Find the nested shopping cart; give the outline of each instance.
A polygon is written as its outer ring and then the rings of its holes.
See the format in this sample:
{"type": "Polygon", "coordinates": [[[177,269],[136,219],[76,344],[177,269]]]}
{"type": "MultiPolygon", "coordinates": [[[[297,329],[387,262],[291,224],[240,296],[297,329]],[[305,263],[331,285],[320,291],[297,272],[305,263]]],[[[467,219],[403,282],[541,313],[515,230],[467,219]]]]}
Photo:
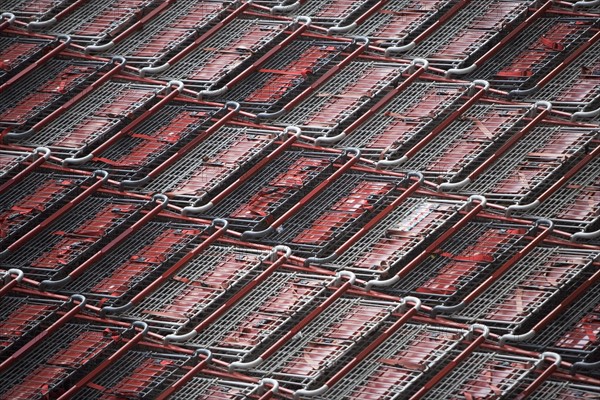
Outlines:
{"type": "Polygon", "coordinates": [[[456,202],[437,201],[411,197],[396,205],[376,225],[371,227],[366,233],[350,246],[342,246],[333,252],[334,257],[316,258],[309,258],[307,262],[317,264],[327,263],[333,267],[338,266],[353,272],[358,276],[366,278],[387,277],[399,264],[417,254],[436,238],[449,229],[458,219],[463,203],[456,202]]]}
{"type": "Polygon", "coordinates": [[[40,171],[28,174],[23,181],[12,183],[5,191],[0,191],[3,199],[0,209],[0,248],[4,249],[7,245],[42,221],[44,217],[57,210],[63,203],[72,199],[83,190],[80,185],[93,183],[93,179],[85,176],[44,173],[40,171]]]}
{"type": "Polygon", "coordinates": [[[111,0],[103,2],[94,2],[76,1],[57,15],[52,18],[34,21],[28,24],[29,29],[41,30],[45,32],[58,32],[69,35],[75,43],[88,48],[92,48],[105,44],[149,13],[152,9],[165,2],[158,0],[111,0]]]}
{"type": "Polygon", "coordinates": [[[73,0],[68,0],[6,0],[0,7],[0,12],[9,12],[15,15],[20,20],[26,22],[42,20],[49,20],[58,13],[65,10],[73,0]]]}
{"type": "MultiPolygon", "coordinates": [[[[239,185],[217,204],[213,200],[210,204],[214,204],[213,208],[208,208],[203,214],[227,219],[233,228],[241,230],[259,230],[266,229],[273,222],[294,206],[320,183],[329,178],[343,165],[344,156],[337,154],[290,150],[281,154],[271,162],[265,165],[259,171],[254,171],[239,185]]],[[[240,182],[236,181],[234,185],[240,182]]]]}
{"type": "Polygon", "coordinates": [[[213,310],[207,310],[204,316],[200,315],[195,327],[186,325],[174,334],[165,337],[170,341],[183,341],[196,348],[207,348],[220,357],[231,360],[236,360],[260,347],[273,342],[287,331],[289,327],[297,322],[299,318],[325,299],[328,292],[327,283],[322,277],[301,275],[284,272],[275,272],[243,295],[236,303],[229,301],[213,310]]]}
{"type": "Polygon", "coordinates": [[[243,237],[252,240],[259,240],[273,245],[283,243],[291,247],[300,254],[321,257],[329,253],[338,246],[340,241],[359,230],[371,217],[375,215],[387,205],[397,190],[397,184],[395,180],[377,176],[371,176],[363,174],[346,173],[338,177],[325,188],[318,186],[295,206],[272,223],[265,229],[258,231],[249,230],[244,232],[243,237]],[[296,212],[299,206],[303,206],[301,214],[296,212]]]}
{"type": "MultiPolygon", "coordinates": [[[[545,353],[538,358],[526,357],[518,357],[499,353],[479,351],[472,351],[459,363],[451,369],[445,368],[443,376],[436,376],[435,382],[429,382],[413,398],[434,399],[460,397],[470,398],[515,397],[525,389],[527,385],[536,374],[536,369],[546,365],[550,362],[551,366],[546,368],[555,368],[560,362],[560,358],[553,354],[545,353]]],[[[456,358],[460,353],[455,350],[451,354],[456,358]]]]}
{"type": "MultiPolygon", "coordinates": [[[[70,308],[66,303],[58,300],[39,299],[23,296],[19,296],[14,293],[8,293],[0,297],[0,360],[4,360],[16,351],[35,336],[45,326],[49,326],[59,318],[58,311],[63,311],[70,308]]],[[[10,272],[11,276],[15,271],[10,272]]],[[[5,277],[9,273],[4,273],[5,277]]]]}
{"type": "MultiPolygon", "coordinates": [[[[62,289],[63,293],[83,293],[90,302],[100,306],[120,302],[125,302],[164,272],[170,266],[183,256],[186,248],[192,245],[199,240],[204,227],[197,225],[182,225],[165,222],[154,221],[144,224],[137,224],[135,231],[129,232],[129,236],[117,246],[113,247],[110,253],[94,264],[83,269],[80,264],[77,269],[82,272],[62,289]]],[[[48,287],[52,287],[52,282],[43,281],[48,287]]]]}
{"type": "Polygon", "coordinates": [[[46,39],[37,39],[0,35],[0,84],[3,84],[33,62],[38,61],[49,49],[53,47],[58,40],[54,41],[46,39]]]}
{"type": "Polygon", "coordinates": [[[486,324],[491,330],[500,334],[508,334],[505,338],[519,339],[514,333],[525,332],[545,317],[555,306],[559,304],[579,285],[585,280],[586,275],[593,267],[592,263],[597,254],[551,248],[538,247],[520,260],[509,273],[499,276],[473,301],[454,315],[455,319],[486,324]]]}
{"type": "Polygon", "coordinates": [[[194,377],[177,391],[169,398],[175,400],[184,400],[192,398],[221,399],[242,399],[253,394],[260,394],[255,385],[251,384],[226,380],[207,376],[203,376],[199,374],[200,376],[194,377]]]}
{"type": "Polygon", "coordinates": [[[8,148],[0,150],[0,193],[4,193],[14,185],[20,182],[29,175],[35,171],[50,158],[51,153],[49,149],[42,147],[35,148],[32,152],[28,153],[23,151],[13,151],[8,148]]]}
{"type": "MultiPolygon", "coordinates": [[[[583,128],[574,128],[555,126],[538,126],[524,136],[507,151],[495,160],[493,155],[487,159],[493,163],[471,182],[461,190],[476,193],[481,193],[494,201],[511,204],[532,201],[539,194],[545,190],[561,177],[562,173],[566,171],[585,155],[589,146],[598,134],[594,130],[583,128]]],[[[484,161],[484,165],[489,161],[484,161]]]]}
{"type": "Polygon", "coordinates": [[[474,74],[488,80],[494,87],[506,90],[527,89],[532,87],[572,52],[588,39],[597,29],[597,18],[542,17],[525,29],[508,45],[508,43],[488,62],[484,64],[474,74]]]}
{"type": "Polygon", "coordinates": [[[477,206],[471,208],[471,212],[454,223],[424,249],[418,251],[397,265],[390,273],[368,282],[367,287],[388,287],[387,291],[403,295],[408,294],[416,295],[429,305],[438,305],[447,301],[458,292],[459,293],[481,281],[500,263],[504,262],[508,257],[522,247],[521,243],[528,231],[527,227],[522,225],[505,225],[497,224],[477,218],[477,206]]]}
{"type": "Polygon", "coordinates": [[[99,47],[99,49],[109,53],[125,57],[130,64],[139,68],[160,66],[171,56],[178,52],[184,46],[189,44],[226,13],[230,6],[229,3],[213,0],[199,2],[187,0],[188,1],[178,1],[176,6],[171,5],[165,10],[145,23],[142,29],[136,32],[122,42],[112,46],[99,47]]]}
{"type": "Polygon", "coordinates": [[[532,87],[528,89],[514,90],[509,93],[513,97],[543,98],[552,101],[553,105],[560,110],[573,113],[572,119],[583,118],[590,118],[596,116],[600,113],[598,104],[600,91],[598,81],[600,65],[596,57],[600,47],[600,30],[596,29],[594,35],[590,37],[567,57],[564,61],[549,72],[532,87]],[[559,75],[561,79],[556,79],[559,75]]]}
{"type": "Polygon", "coordinates": [[[351,23],[357,17],[366,10],[371,2],[364,0],[359,1],[341,0],[335,0],[331,1],[323,0],[312,1],[300,0],[285,0],[277,2],[271,1],[264,5],[271,6],[271,12],[275,14],[280,14],[306,16],[311,18],[315,24],[326,27],[343,26],[351,23]]]}
{"type": "Polygon", "coordinates": [[[67,159],[66,162],[88,170],[104,169],[116,180],[132,179],[152,170],[153,166],[159,164],[196,137],[202,135],[201,130],[210,126],[212,117],[216,116],[218,109],[192,106],[180,103],[175,103],[166,105],[151,112],[145,112],[128,125],[113,133],[112,137],[93,148],[87,154],[67,159]]]}
{"type": "Polygon", "coordinates": [[[285,37],[285,30],[290,24],[279,21],[275,21],[252,19],[234,18],[215,32],[209,31],[210,35],[205,38],[206,34],[202,36],[191,45],[160,66],[142,69],[142,73],[158,73],[164,79],[177,79],[183,81],[187,88],[199,91],[210,89],[217,89],[225,79],[234,77],[236,73],[266,52],[268,48],[285,37]]]}
{"type": "Polygon", "coordinates": [[[404,44],[408,44],[413,38],[423,31],[454,4],[456,0],[427,0],[423,1],[404,0],[400,1],[388,2],[383,1],[378,2],[349,24],[339,25],[329,28],[330,33],[344,33],[348,32],[354,35],[369,37],[374,45],[385,48],[397,48],[404,44]]]}
{"type": "Polygon", "coordinates": [[[263,376],[271,377],[291,388],[304,388],[329,375],[361,347],[365,345],[368,337],[381,328],[390,315],[395,304],[379,303],[358,299],[340,298],[331,304],[307,325],[303,328],[300,335],[291,340],[276,343],[277,348],[270,352],[270,348],[256,360],[260,363],[255,362],[251,359],[234,365],[239,368],[250,368],[263,376]]]}
{"type": "MultiPolygon", "coordinates": [[[[598,348],[600,329],[600,309],[598,301],[600,297],[598,293],[600,278],[597,268],[599,262],[595,262],[596,271],[588,271],[584,276],[588,279],[577,288],[573,292],[564,302],[564,307],[557,306],[555,311],[548,313],[548,317],[528,332],[517,332],[529,339],[522,344],[537,351],[547,349],[559,353],[566,359],[575,363],[590,374],[596,371],[599,359],[598,348]]],[[[506,337],[507,340],[519,340],[519,335],[515,337],[506,337]]]]}
{"type": "Polygon", "coordinates": [[[202,130],[187,144],[151,171],[136,179],[129,179],[122,182],[126,186],[139,186],[144,184],[141,190],[151,193],[156,192],[162,192],[168,195],[174,203],[184,207],[198,204],[207,196],[214,196],[227,185],[241,175],[252,165],[276,146],[276,141],[279,135],[271,131],[228,125],[224,125],[235,111],[230,111],[217,122],[202,130]]]}
{"type": "Polygon", "coordinates": [[[128,82],[109,81],[90,93],[67,109],[53,121],[27,136],[18,139],[20,144],[31,146],[44,145],[52,150],[54,155],[64,159],[87,153],[88,149],[92,149],[115,133],[142,112],[151,106],[157,99],[157,93],[163,89],[162,87],[132,84],[128,82]]]}
{"type": "Polygon", "coordinates": [[[600,180],[599,176],[600,170],[600,146],[596,146],[593,150],[576,165],[563,175],[560,180],[535,199],[527,203],[510,206],[508,212],[522,213],[544,217],[553,219],[559,228],[576,232],[571,237],[575,240],[592,240],[600,236],[600,221],[598,213],[598,209],[600,202],[600,180]]]}
{"type": "MultiPolygon", "coordinates": [[[[26,167],[28,159],[32,157],[31,153],[22,152],[2,149],[0,152],[0,181],[3,185],[10,179],[15,177],[18,173],[23,171],[26,167]]],[[[38,152],[36,150],[36,158],[38,152]]]]}
{"type": "Polygon", "coordinates": [[[127,201],[100,195],[90,196],[103,182],[99,180],[68,203],[64,205],[28,232],[9,245],[1,254],[4,264],[13,268],[20,268],[31,278],[40,280],[56,278],[58,274],[66,274],[114,238],[136,220],[147,202],[139,201],[127,201]]]}
{"type": "Polygon", "coordinates": [[[100,361],[120,347],[118,343],[122,335],[129,336],[124,330],[73,322],[69,322],[46,333],[42,340],[30,341],[18,358],[9,358],[0,365],[2,371],[3,383],[0,389],[0,398],[26,399],[31,398],[56,398],[75,381],[100,361]]]}
{"type": "Polygon", "coordinates": [[[164,273],[142,290],[137,292],[128,302],[104,307],[103,311],[108,314],[118,314],[120,318],[134,321],[142,320],[167,333],[175,331],[191,321],[198,321],[198,316],[222,304],[252,279],[256,278],[266,266],[267,252],[263,252],[211,245],[207,239],[194,246],[188,245],[184,250],[189,251],[164,273]],[[192,253],[191,258],[186,255],[192,253]]]}
{"type": "Polygon", "coordinates": [[[389,164],[398,163],[403,170],[419,170],[428,178],[437,181],[449,181],[471,170],[477,166],[477,162],[499,146],[524,123],[526,115],[523,109],[482,104],[478,104],[471,107],[458,118],[454,119],[441,131],[437,125],[433,130],[441,132],[430,140],[425,137],[407,150],[398,152],[398,156],[392,153],[388,156],[389,164]]]}
{"type": "Polygon", "coordinates": [[[460,329],[451,329],[405,322],[397,327],[389,322],[385,330],[391,334],[385,341],[369,353],[361,362],[345,375],[335,384],[317,398],[322,399],[339,399],[356,398],[373,400],[378,399],[392,399],[405,398],[438,369],[450,361],[451,353],[471,334],[468,330],[460,329]]]}
{"type": "Polygon", "coordinates": [[[591,385],[579,384],[562,381],[545,380],[528,398],[534,400],[573,400],[580,399],[587,400],[597,398],[600,396],[600,392],[597,387],[591,385]]]}
{"type": "Polygon", "coordinates": [[[95,370],[95,376],[83,386],[86,379],[75,384],[77,389],[66,393],[60,398],[87,399],[104,399],[137,397],[148,398],[153,398],[166,388],[171,377],[173,377],[176,371],[182,367],[189,357],[165,353],[158,353],[149,349],[135,348],[119,356],[110,367],[95,370]]]}
{"type": "Polygon", "coordinates": [[[301,90],[305,88],[325,71],[334,62],[340,58],[341,52],[349,48],[349,44],[345,43],[303,39],[299,38],[293,41],[270,57],[270,58],[219,98],[238,101],[244,109],[248,109],[258,113],[278,108],[282,106],[301,90]]]}
{"type": "MultiPolygon", "coordinates": [[[[536,1],[521,1],[485,0],[483,1],[469,2],[441,26],[421,41],[416,40],[416,46],[405,54],[409,57],[420,57],[425,58],[434,66],[445,69],[467,66],[483,54],[500,40],[515,25],[524,20],[528,13],[528,8],[533,5],[536,1]]],[[[388,48],[388,52],[394,51],[394,47],[388,48]]]]}
{"type": "MultiPolygon", "coordinates": [[[[312,85],[277,111],[271,111],[258,115],[259,118],[276,118],[274,123],[279,124],[299,126],[304,133],[316,136],[324,136],[352,121],[365,107],[379,99],[388,88],[398,82],[401,78],[402,72],[409,67],[388,64],[358,61],[351,61],[348,65],[324,82],[318,86],[312,85]],[[290,104],[296,105],[292,109],[290,104]]],[[[323,78],[328,76],[323,74],[323,78]]]]}
{"type": "MultiPolygon", "coordinates": [[[[415,82],[399,93],[378,111],[369,121],[350,131],[344,130],[344,138],[335,146],[340,147],[348,146],[360,148],[363,155],[375,159],[381,159],[388,152],[392,152],[414,142],[429,130],[458,103],[463,92],[463,87],[459,85],[452,85],[427,82],[415,82]]],[[[326,138],[319,139],[325,142],[326,138]]]]}
{"type": "Polygon", "coordinates": [[[80,61],[75,62],[59,59],[52,59],[42,66],[35,68],[3,91],[2,96],[3,101],[0,105],[0,126],[13,129],[12,131],[21,133],[62,105],[77,92],[81,91],[90,80],[97,76],[99,72],[106,64],[98,62],[80,61]]]}

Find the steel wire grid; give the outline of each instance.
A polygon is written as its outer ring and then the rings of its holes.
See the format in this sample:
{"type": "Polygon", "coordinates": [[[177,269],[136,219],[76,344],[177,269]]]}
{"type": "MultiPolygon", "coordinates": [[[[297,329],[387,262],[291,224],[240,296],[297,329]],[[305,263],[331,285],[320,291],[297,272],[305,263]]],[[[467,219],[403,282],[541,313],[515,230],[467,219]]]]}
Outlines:
{"type": "Polygon", "coordinates": [[[448,360],[450,352],[456,348],[468,333],[467,331],[412,324],[406,323],[338,383],[327,391],[326,395],[318,398],[323,400],[328,399],[376,399],[387,400],[405,398],[416,389],[420,382],[448,360]]]}
{"type": "Polygon", "coordinates": [[[527,228],[523,226],[509,225],[475,221],[469,223],[439,247],[430,258],[425,261],[415,270],[410,273],[395,285],[393,291],[399,294],[412,293],[431,306],[446,302],[458,293],[462,293],[467,289],[474,286],[488,276],[492,268],[499,265],[522,247],[520,243],[527,232],[527,228]]]}
{"type": "Polygon", "coordinates": [[[528,398],[532,400],[561,400],[598,399],[600,396],[600,391],[597,387],[577,384],[569,382],[549,381],[549,380],[542,383],[528,398]]]}
{"type": "Polygon", "coordinates": [[[365,36],[370,38],[372,43],[377,46],[386,48],[399,46],[406,43],[411,39],[415,37],[436,19],[456,1],[452,0],[399,0],[386,4],[376,13],[361,24],[355,29],[350,32],[354,35],[365,36]]]}
{"type": "Polygon", "coordinates": [[[107,171],[111,177],[119,180],[132,179],[138,176],[142,176],[150,171],[151,167],[165,160],[173,153],[198,135],[203,127],[207,127],[210,120],[215,114],[216,110],[178,104],[166,106],[141,123],[117,141],[85,168],[91,170],[101,169],[107,171]]]}
{"type": "Polygon", "coordinates": [[[159,275],[170,265],[181,256],[185,248],[195,241],[202,232],[202,227],[159,222],[150,222],[138,231],[131,234],[123,243],[85,273],[83,277],[78,278],[64,288],[64,292],[82,294],[89,300],[95,300],[103,304],[107,302],[112,303],[121,302],[126,298],[159,275]]]}
{"type": "Polygon", "coordinates": [[[344,68],[308,98],[292,109],[290,113],[276,120],[277,124],[301,126],[304,133],[323,135],[336,128],[358,113],[363,107],[379,97],[389,87],[399,80],[405,66],[381,64],[369,62],[355,61],[344,68]]]}
{"type": "Polygon", "coordinates": [[[225,96],[227,100],[233,100],[239,102],[243,108],[264,111],[284,103],[293,94],[305,87],[321,73],[325,67],[335,60],[343,50],[347,49],[348,45],[337,42],[329,42],[298,39],[279,51],[254,73],[227,92],[225,96]]]}
{"type": "Polygon", "coordinates": [[[12,85],[3,91],[0,104],[0,126],[8,127],[13,126],[21,127],[26,124],[31,125],[44,114],[57,107],[75,92],[80,90],[85,82],[99,71],[104,65],[103,63],[76,61],[70,61],[53,59],[44,64],[43,68],[36,68],[18,81],[18,84],[12,85]]]}
{"type": "Polygon", "coordinates": [[[73,0],[4,0],[0,8],[0,12],[12,12],[18,19],[26,21],[37,20],[42,20],[49,19],[51,15],[55,14],[62,9],[64,9],[73,0]]]}
{"type": "Polygon", "coordinates": [[[424,399],[457,398],[471,396],[475,398],[488,398],[492,397],[509,398],[520,385],[534,372],[537,360],[523,357],[518,358],[492,353],[475,352],[458,365],[425,395],[424,399]]]}
{"type": "Polygon", "coordinates": [[[555,222],[558,227],[572,229],[583,230],[597,226],[600,219],[600,158],[595,158],[588,163],[585,167],[563,185],[546,200],[528,214],[533,214],[550,218],[555,222]]]}
{"type": "MultiPolygon", "coordinates": [[[[119,316],[132,321],[142,320],[157,328],[167,330],[171,332],[178,329],[191,320],[196,320],[198,315],[208,309],[213,308],[232,294],[234,289],[258,275],[260,269],[263,265],[262,257],[268,253],[227,247],[211,246],[187,264],[161,286],[130,310],[119,316]]],[[[189,244],[186,249],[193,247],[189,244]]]]}
{"type": "Polygon", "coordinates": [[[570,19],[565,17],[555,18],[549,17],[540,19],[534,22],[519,35],[515,40],[511,41],[510,46],[506,46],[474,73],[477,77],[487,79],[494,88],[504,90],[523,89],[533,85],[540,78],[544,76],[574,49],[584,42],[591,31],[592,33],[595,21],[591,19],[570,19]]]}
{"type": "Polygon", "coordinates": [[[370,278],[376,275],[383,275],[403,261],[415,255],[429,242],[441,234],[458,215],[461,204],[452,202],[437,201],[419,198],[410,198],[396,208],[353,245],[336,260],[335,264],[355,273],[361,277],[370,278]]]}
{"type": "Polygon", "coordinates": [[[590,142],[594,139],[596,132],[583,128],[572,128],[556,126],[542,126],[535,128],[519,141],[490,167],[465,188],[465,192],[482,194],[491,200],[501,203],[510,203],[514,204],[540,193],[554,182],[557,175],[562,172],[583,154],[590,142]]]}
{"type": "Polygon", "coordinates": [[[426,58],[431,64],[444,69],[455,68],[470,60],[474,60],[490,48],[494,44],[499,41],[504,31],[517,21],[524,20],[528,11],[528,7],[537,2],[533,1],[480,0],[468,4],[454,15],[451,19],[430,36],[407,53],[408,56],[426,58]]]}
{"type": "Polygon", "coordinates": [[[429,143],[415,155],[402,165],[402,170],[416,170],[422,172],[426,177],[444,182],[449,181],[473,169],[482,156],[491,152],[502,141],[520,125],[525,117],[523,110],[486,105],[476,105],[471,108],[460,118],[454,121],[429,143]]]}
{"type": "Polygon", "coordinates": [[[386,105],[368,122],[359,127],[339,143],[335,147],[355,147],[360,148],[363,155],[372,158],[381,158],[386,152],[396,151],[413,143],[422,135],[443,115],[449,112],[451,108],[457,105],[463,93],[464,86],[425,82],[416,82],[397,95],[386,105]]]}
{"type": "Polygon", "coordinates": [[[25,161],[31,156],[31,153],[26,153],[4,150],[0,150],[0,182],[3,182],[19,172],[17,170],[24,168],[25,161]]]}
{"type": "Polygon", "coordinates": [[[128,27],[144,16],[149,10],[159,4],[161,0],[108,0],[99,2],[100,1],[85,2],[71,12],[66,18],[51,26],[47,29],[53,32],[58,32],[69,35],[75,43],[86,46],[97,44],[116,36],[128,27]]]}
{"type": "Polygon", "coordinates": [[[125,40],[109,50],[109,53],[126,57],[128,63],[139,67],[148,66],[156,66],[166,61],[166,57],[172,54],[198,36],[198,33],[214,22],[227,8],[227,3],[216,0],[207,0],[199,2],[194,0],[178,0],[176,6],[172,6],[144,25],[143,29],[133,34],[125,40]]]}
{"type": "Polygon", "coordinates": [[[531,326],[545,316],[544,310],[550,311],[553,306],[557,304],[572,290],[574,285],[582,280],[582,275],[591,268],[593,260],[593,254],[549,248],[536,248],[526,256],[506,274],[498,278],[488,289],[465,308],[454,315],[456,319],[485,324],[499,334],[510,333],[527,325],[531,326]]]}
{"type": "Polygon", "coordinates": [[[562,356],[572,361],[580,361],[598,348],[600,331],[600,284],[595,284],[589,288],[561,314],[525,344],[527,347],[558,352],[562,356]]]}
{"type": "Polygon", "coordinates": [[[169,195],[175,203],[180,202],[183,206],[195,203],[208,193],[214,191],[222,185],[240,175],[249,163],[257,159],[273,144],[276,139],[272,131],[266,131],[228,126],[219,129],[186,154],[147,185],[143,189],[147,192],[160,192],[169,195]]]}
{"type": "Polygon", "coordinates": [[[3,247],[10,240],[25,232],[27,228],[33,227],[36,222],[40,222],[42,216],[54,211],[57,205],[68,198],[72,198],[74,193],[78,192],[79,186],[85,181],[87,177],[39,173],[34,172],[28,176],[25,182],[18,183],[9,188],[7,192],[2,194],[2,204],[0,204],[0,247],[3,247]]]}
{"type": "Polygon", "coordinates": [[[180,389],[169,398],[175,400],[188,400],[192,398],[201,398],[215,400],[246,400],[255,388],[255,386],[250,384],[245,384],[240,382],[226,381],[220,379],[204,377],[194,377],[180,389]]]}
{"type": "Polygon", "coordinates": [[[338,155],[327,153],[314,153],[302,151],[288,151],[269,164],[264,167],[221,202],[206,213],[228,219],[232,228],[255,229],[264,229],[287,209],[298,201],[319,183],[334,172],[334,162],[340,159],[338,155]]]}
{"type": "Polygon", "coordinates": [[[288,386],[297,386],[304,387],[328,373],[350,353],[365,344],[365,340],[380,327],[390,314],[393,304],[387,303],[378,303],[360,299],[342,299],[337,300],[327,308],[307,326],[303,329],[301,335],[284,344],[275,354],[268,358],[255,369],[260,373],[272,377],[288,386]]]}
{"type": "Polygon", "coordinates": [[[553,107],[571,113],[598,108],[600,101],[600,41],[593,45],[585,52],[573,60],[560,74],[560,78],[551,80],[548,84],[535,93],[536,98],[547,99],[552,102],[553,107]]]}
{"type": "Polygon", "coordinates": [[[0,36],[0,83],[3,83],[20,70],[28,63],[36,59],[40,58],[43,52],[52,45],[52,41],[44,39],[35,39],[16,37],[0,36]]]}
{"type": "Polygon", "coordinates": [[[2,374],[2,384],[0,388],[0,398],[7,399],[24,399],[50,397],[56,397],[58,389],[67,387],[76,376],[81,376],[92,365],[96,364],[98,358],[104,356],[109,347],[114,347],[114,340],[112,336],[116,332],[96,326],[70,323],[62,326],[60,330],[47,337],[43,345],[38,345],[29,353],[19,358],[13,366],[2,374]]]}
{"type": "Polygon", "coordinates": [[[156,93],[159,89],[155,87],[134,85],[127,83],[109,82],[87,96],[55,120],[31,137],[19,142],[31,146],[46,146],[52,150],[54,155],[64,156],[73,155],[93,145],[118,129],[133,118],[135,114],[148,107],[156,97],[156,93]]]}
{"type": "Polygon", "coordinates": [[[394,180],[360,174],[344,174],[306,205],[303,213],[293,216],[276,231],[266,236],[261,241],[274,245],[284,243],[292,248],[300,254],[309,254],[313,256],[320,256],[344,238],[357,231],[365,223],[368,218],[385,206],[395,188],[394,180]]]}
{"type": "Polygon", "coordinates": [[[183,81],[187,87],[196,90],[207,89],[229,75],[265,50],[279,36],[283,33],[287,25],[281,22],[252,19],[237,19],[232,21],[217,32],[197,47],[189,54],[169,68],[162,76],[166,79],[174,78],[183,81]]]}
{"type": "Polygon", "coordinates": [[[284,328],[298,321],[302,314],[310,308],[319,299],[323,300],[328,291],[321,277],[307,276],[280,272],[276,272],[265,281],[254,289],[232,309],[230,309],[217,320],[194,338],[185,343],[191,346],[201,348],[209,348],[214,354],[227,359],[236,360],[255,349],[273,341],[281,335],[284,328]]]}
{"type": "Polygon", "coordinates": [[[135,398],[151,398],[157,395],[160,391],[165,389],[169,380],[174,374],[185,362],[188,357],[168,354],[163,354],[146,351],[128,351],[109,368],[105,369],[103,373],[72,398],[81,400],[96,399],[135,398]]]}
{"type": "Polygon", "coordinates": [[[86,199],[43,231],[5,259],[4,265],[23,270],[27,276],[33,279],[42,280],[50,278],[56,274],[66,272],[79,261],[85,258],[119,232],[136,216],[144,204],[129,202],[110,198],[92,197],[86,199]]]}
{"type": "Polygon", "coordinates": [[[61,307],[63,303],[55,300],[40,299],[25,297],[17,297],[7,295],[0,297],[0,360],[4,360],[9,355],[13,352],[11,348],[17,344],[22,344],[26,340],[31,339],[31,336],[44,324],[55,315],[57,310],[61,307]]]}

